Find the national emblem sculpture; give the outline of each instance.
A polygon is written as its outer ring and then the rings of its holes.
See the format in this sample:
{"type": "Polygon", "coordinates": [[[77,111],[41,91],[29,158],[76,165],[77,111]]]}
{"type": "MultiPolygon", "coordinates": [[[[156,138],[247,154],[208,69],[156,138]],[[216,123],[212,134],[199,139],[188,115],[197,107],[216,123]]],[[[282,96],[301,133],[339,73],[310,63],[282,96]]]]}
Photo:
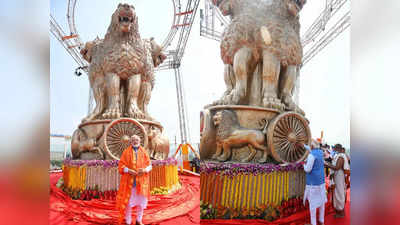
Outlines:
{"type": "Polygon", "coordinates": [[[223,33],[220,47],[222,60],[225,66],[224,75],[226,90],[220,99],[205,107],[201,126],[202,130],[200,149],[202,159],[216,159],[220,161],[259,162],[273,161],[277,163],[297,162],[303,160],[307,154],[301,145],[305,143],[309,143],[311,136],[307,121],[304,117],[305,113],[292,99],[292,95],[302,61],[303,54],[300,39],[299,13],[307,0],[212,0],[213,4],[218,7],[224,16],[230,16],[231,21],[223,33]],[[222,114],[230,118],[235,118],[236,123],[221,124],[214,121],[222,114]],[[237,135],[221,135],[221,127],[236,127],[232,133],[237,135]],[[239,135],[245,130],[249,131],[249,135],[239,135]],[[266,159],[267,155],[272,156],[270,160],[266,159]],[[220,155],[223,148],[224,154],[220,155]]]}
{"type": "MultiPolygon", "coordinates": [[[[94,109],[88,116],[84,118],[72,137],[71,148],[73,158],[96,159],[118,159],[123,150],[127,147],[130,135],[136,134],[141,137],[143,146],[147,147],[148,139],[147,133],[151,130],[157,129],[159,134],[163,130],[162,126],[149,115],[147,108],[155,82],[154,69],[164,61],[166,57],[162,52],[162,48],[152,39],[141,39],[138,28],[138,18],[132,5],[124,4],[119,4],[112,16],[111,21],[104,39],[97,38],[93,41],[87,42],[80,52],[85,60],[89,62],[88,74],[91,88],[96,105],[94,109]]],[[[163,149],[160,159],[164,159],[168,156],[163,149]]],[[[165,141],[164,145],[169,145],[169,141],[165,141]]],[[[149,149],[151,153],[157,149],[149,149]]]]}
{"type": "Polygon", "coordinates": [[[218,105],[251,105],[290,111],[294,111],[305,114],[292,100],[292,92],[297,77],[297,73],[302,61],[302,48],[299,35],[300,25],[298,15],[306,0],[274,0],[270,1],[250,0],[213,0],[214,4],[219,7],[223,15],[230,16],[232,20],[222,35],[221,46],[221,57],[225,65],[224,75],[227,89],[222,98],[213,104],[218,105]]]}

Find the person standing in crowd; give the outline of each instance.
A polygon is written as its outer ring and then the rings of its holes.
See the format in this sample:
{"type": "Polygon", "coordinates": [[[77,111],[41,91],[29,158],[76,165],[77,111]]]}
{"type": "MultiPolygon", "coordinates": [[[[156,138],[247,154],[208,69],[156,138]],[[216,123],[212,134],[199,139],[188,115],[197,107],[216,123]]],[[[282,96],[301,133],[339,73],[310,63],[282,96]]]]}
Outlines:
{"type": "Polygon", "coordinates": [[[304,205],[307,199],[309,203],[310,216],[312,225],[317,225],[316,221],[317,207],[319,210],[319,224],[324,224],[325,208],[325,204],[327,201],[325,186],[324,165],[324,153],[320,148],[320,144],[316,141],[312,139],[311,148],[307,145],[304,145],[305,149],[309,151],[306,164],[304,165],[304,169],[306,173],[306,184],[304,196],[303,201],[304,205]]]}
{"type": "Polygon", "coordinates": [[[148,198],[150,196],[149,173],[152,168],[149,155],[145,149],[140,146],[140,137],[136,135],[133,135],[130,140],[130,146],[124,150],[120,159],[118,166],[119,171],[122,176],[121,177],[119,188],[116,200],[116,206],[120,213],[119,224],[125,219],[126,224],[132,224],[132,207],[136,206],[136,225],[143,225],[142,220],[144,210],[147,206],[148,198]]]}
{"type": "Polygon", "coordinates": [[[336,147],[332,146],[330,152],[330,156],[331,154],[332,160],[334,158],[336,154],[335,148],[336,147]]]}
{"type": "Polygon", "coordinates": [[[346,190],[347,188],[345,182],[345,175],[350,169],[347,156],[345,155],[344,150],[341,144],[337,144],[333,147],[337,153],[334,158],[332,164],[326,162],[326,166],[333,171],[333,179],[335,184],[333,194],[333,205],[336,211],[335,218],[342,218],[345,216],[344,211],[345,202],[346,198],[346,190]]]}
{"type": "MultiPolygon", "coordinates": [[[[332,157],[331,159],[330,151],[329,147],[331,147],[327,144],[325,144],[322,148],[322,149],[324,153],[324,161],[331,162],[332,162],[332,157]]],[[[326,167],[325,170],[325,176],[329,176],[329,168],[326,167]]]]}

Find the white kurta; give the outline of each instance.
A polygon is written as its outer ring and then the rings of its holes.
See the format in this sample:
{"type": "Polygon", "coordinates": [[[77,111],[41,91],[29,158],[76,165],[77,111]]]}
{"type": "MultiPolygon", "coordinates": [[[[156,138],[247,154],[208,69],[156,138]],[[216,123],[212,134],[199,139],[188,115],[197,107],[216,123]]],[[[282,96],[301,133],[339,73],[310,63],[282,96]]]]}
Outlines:
{"type": "MultiPolygon", "coordinates": [[[[136,186],[132,186],[131,194],[128,205],[131,207],[138,205],[140,205],[144,210],[147,206],[147,199],[144,195],[140,195],[136,193],[136,186]]],[[[149,166],[144,169],[144,170],[146,173],[151,171],[152,170],[152,166],[150,164],[149,166]]],[[[125,167],[124,170],[125,174],[126,173],[128,172],[128,168],[125,167]]]]}

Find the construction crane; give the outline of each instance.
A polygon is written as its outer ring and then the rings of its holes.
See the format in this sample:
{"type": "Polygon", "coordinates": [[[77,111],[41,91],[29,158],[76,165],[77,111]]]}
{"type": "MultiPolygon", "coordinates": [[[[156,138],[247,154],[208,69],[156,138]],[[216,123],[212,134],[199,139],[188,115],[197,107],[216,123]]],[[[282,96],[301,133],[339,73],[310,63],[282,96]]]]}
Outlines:
{"type": "MultiPolygon", "coordinates": [[[[163,63],[157,67],[157,70],[167,70],[174,69],[177,97],[180,133],[181,137],[181,143],[190,143],[190,130],[188,126],[188,117],[186,109],[186,104],[183,80],[180,70],[181,63],[197,10],[200,0],[171,0],[173,5],[174,14],[173,15],[173,21],[169,32],[162,44],[162,47],[167,57],[163,63]]],[[[69,33],[68,35],[63,30],[56,21],[52,15],[50,15],[50,30],[53,35],[63,46],[75,61],[78,65],[78,66],[74,73],[79,76],[83,72],[88,73],[88,64],[79,53],[84,44],[80,38],[75,23],[75,13],[77,6],[77,0],[68,0],[67,11],[66,17],[67,17],[69,33]]],[[[93,94],[90,89],[89,95],[88,108],[88,114],[94,109],[93,101],[93,94]]]]}

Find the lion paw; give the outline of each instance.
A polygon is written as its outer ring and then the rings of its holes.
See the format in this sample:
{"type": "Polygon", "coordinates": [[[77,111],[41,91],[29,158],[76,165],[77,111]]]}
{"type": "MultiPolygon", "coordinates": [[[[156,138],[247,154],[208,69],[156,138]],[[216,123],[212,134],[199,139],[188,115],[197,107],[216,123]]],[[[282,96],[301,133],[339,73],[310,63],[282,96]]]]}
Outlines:
{"type": "Polygon", "coordinates": [[[288,111],[294,111],[304,116],[305,116],[305,112],[299,107],[295,104],[290,96],[284,96],[282,99],[283,102],[285,106],[285,110],[288,111]]]}
{"type": "Polygon", "coordinates": [[[263,163],[267,162],[267,157],[263,157],[258,160],[259,163],[263,163]]]}
{"type": "Polygon", "coordinates": [[[110,119],[119,118],[121,117],[121,113],[119,107],[113,107],[108,109],[103,113],[102,117],[106,119],[110,119]]]}
{"type": "Polygon", "coordinates": [[[135,106],[131,106],[128,110],[127,113],[129,117],[134,118],[142,119],[146,117],[145,116],[138,107],[134,105],[135,106]]]}
{"type": "Polygon", "coordinates": [[[224,157],[226,156],[222,155],[218,157],[217,156],[217,160],[223,162],[227,161],[229,157],[224,157]]]}
{"type": "Polygon", "coordinates": [[[218,159],[218,156],[220,155],[214,154],[211,156],[211,159],[218,159]]]}
{"type": "Polygon", "coordinates": [[[266,97],[268,98],[263,98],[263,106],[267,108],[271,108],[279,110],[284,110],[284,106],[285,107],[278,98],[274,97],[266,97]]]}
{"type": "Polygon", "coordinates": [[[248,158],[245,158],[239,161],[241,162],[246,163],[250,162],[251,158],[250,157],[246,157],[248,158]]]}

